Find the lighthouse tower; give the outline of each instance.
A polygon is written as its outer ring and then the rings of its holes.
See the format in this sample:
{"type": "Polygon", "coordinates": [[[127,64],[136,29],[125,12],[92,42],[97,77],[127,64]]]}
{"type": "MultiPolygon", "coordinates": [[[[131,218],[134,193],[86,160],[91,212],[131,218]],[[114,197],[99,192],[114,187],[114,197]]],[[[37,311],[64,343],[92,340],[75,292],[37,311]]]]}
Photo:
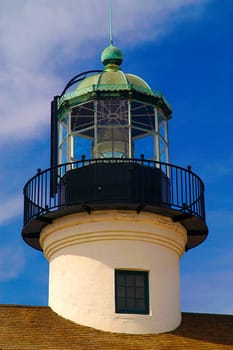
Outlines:
{"type": "Polygon", "coordinates": [[[61,95],[54,97],[51,106],[51,167],[43,172],[39,169],[36,175],[28,181],[24,188],[24,226],[22,232],[23,238],[30,246],[43,251],[49,263],[49,306],[58,314],[77,323],[106,331],[139,334],[168,332],[175,329],[181,323],[179,261],[185,251],[198,245],[206,238],[208,230],[205,221],[204,190],[203,181],[190,169],[171,164],[169,158],[168,123],[171,118],[171,108],[162,93],[153,91],[143,79],[133,74],[124,73],[121,69],[123,58],[122,52],[111,44],[102,53],[103,70],[80,73],[69,81],[61,95]]]}

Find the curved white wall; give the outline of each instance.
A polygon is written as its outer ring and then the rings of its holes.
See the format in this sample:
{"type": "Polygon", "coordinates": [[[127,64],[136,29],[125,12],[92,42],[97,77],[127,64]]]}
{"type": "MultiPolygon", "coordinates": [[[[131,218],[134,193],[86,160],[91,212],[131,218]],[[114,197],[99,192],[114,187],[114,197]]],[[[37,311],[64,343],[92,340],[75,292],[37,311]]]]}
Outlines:
{"type": "Polygon", "coordinates": [[[174,223],[168,218],[154,214],[145,212],[138,214],[132,211],[97,211],[90,214],[84,213],[71,215],[55,220],[52,225],[46,226],[41,235],[41,244],[50,266],[49,289],[49,306],[60,315],[77,323],[106,331],[132,333],[156,333],[165,332],[175,329],[181,322],[180,300],[179,259],[183,252],[187,237],[185,229],[178,223],[174,223]],[[142,270],[149,271],[149,297],[150,311],[149,315],[121,314],[115,312],[115,298],[114,275],[115,269],[142,270]]]}

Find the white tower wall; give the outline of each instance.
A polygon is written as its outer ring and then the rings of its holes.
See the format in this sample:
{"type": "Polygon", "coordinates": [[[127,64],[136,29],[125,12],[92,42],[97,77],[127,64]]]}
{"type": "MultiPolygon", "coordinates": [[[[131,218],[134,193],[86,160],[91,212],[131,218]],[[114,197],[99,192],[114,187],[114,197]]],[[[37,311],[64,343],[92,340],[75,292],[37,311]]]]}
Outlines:
{"type": "Polygon", "coordinates": [[[107,210],[105,211],[95,211],[90,214],[84,213],[78,213],[60,218],[44,228],[41,235],[41,244],[45,255],[49,262],[49,306],[60,315],[77,323],[106,331],[139,334],[167,332],[177,328],[181,322],[179,260],[184,251],[187,238],[186,231],[181,224],[172,222],[170,218],[147,212],[142,212],[138,214],[133,211],[107,210]],[[141,271],[148,271],[149,277],[149,315],[115,313],[115,269],[121,269],[141,271]]]}

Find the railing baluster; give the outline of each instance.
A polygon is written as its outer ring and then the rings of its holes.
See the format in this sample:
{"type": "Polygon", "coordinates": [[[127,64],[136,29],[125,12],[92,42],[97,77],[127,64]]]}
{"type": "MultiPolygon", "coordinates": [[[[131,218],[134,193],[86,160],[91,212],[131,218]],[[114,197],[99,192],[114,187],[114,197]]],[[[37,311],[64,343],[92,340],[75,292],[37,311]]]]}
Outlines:
{"type": "MultiPolygon", "coordinates": [[[[58,210],[62,206],[70,204],[66,203],[63,180],[65,175],[70,171],[95,164],[98,166],[102,164],[115,164],[130,166],[142,166],[141,171],[141,177],[136,171],[134,200],[139,201],[146,202],[147,198],[145,191],[152,191],[153,185],[153,175],[149,173],[148,178],[143,170],[150,168],[161,172],[161,190],[162,196],[160,205],[165,205],[175,210],[183,210],[197,216],[205,220],[204,199],[204,186],[199,177],[192,172],[190,168],[185,169],[174,165],[155,161],[147,160],[142,157],[139,159],[127,158],[89,159],[84,158],[80,161],[60,165],[55,168],[48,169],[42,172],[39,168],[37,173],[32,179],[28,181],[24,188],[24,223],[28,222],[37,216],[42,215],[49,210],[58,210]],[[57,178],[57,182],[55,192],[51,198],[50,191],[50,185],[51,175],[55,171],[57,178]],[[142,178],[139,184],[139,178],[142,178]]],[[[154,192],[152,200],[156,201],[154,192]]]]}
{"type": "Polygon", "coordinates": [[[178,173],[178,168],[176,168],[176,203],[173,204],[176,205],[178,208],[179,206],[179,195],[178,188],[179,190],[178,182],[178,178],[177,171],[178,173]]]}
{"type": "Polygon", "coordinates": [[[171,200],[170,198],[170,203],[173,203],[174,199],[174,195],[173,191],[174,193],[173,188],[174,184],[173,177],[173,168],[169,166],[170,170],[169,168],[170,176],[170,183],[169,190],[170,196],[171,200]]]}

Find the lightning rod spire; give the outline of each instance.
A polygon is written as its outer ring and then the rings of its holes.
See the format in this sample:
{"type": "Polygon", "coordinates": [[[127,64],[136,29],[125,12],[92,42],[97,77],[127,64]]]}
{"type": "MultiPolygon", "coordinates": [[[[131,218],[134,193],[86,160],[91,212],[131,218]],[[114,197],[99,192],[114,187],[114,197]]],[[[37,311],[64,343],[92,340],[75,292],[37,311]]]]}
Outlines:
{"type": "Polygon", "coordinates": [[[112,26],[112,0],[110,0],[110,9],[109,18],[109,22],[110,38],[110,45],[113,45],[113,41],[112,26]]]}

